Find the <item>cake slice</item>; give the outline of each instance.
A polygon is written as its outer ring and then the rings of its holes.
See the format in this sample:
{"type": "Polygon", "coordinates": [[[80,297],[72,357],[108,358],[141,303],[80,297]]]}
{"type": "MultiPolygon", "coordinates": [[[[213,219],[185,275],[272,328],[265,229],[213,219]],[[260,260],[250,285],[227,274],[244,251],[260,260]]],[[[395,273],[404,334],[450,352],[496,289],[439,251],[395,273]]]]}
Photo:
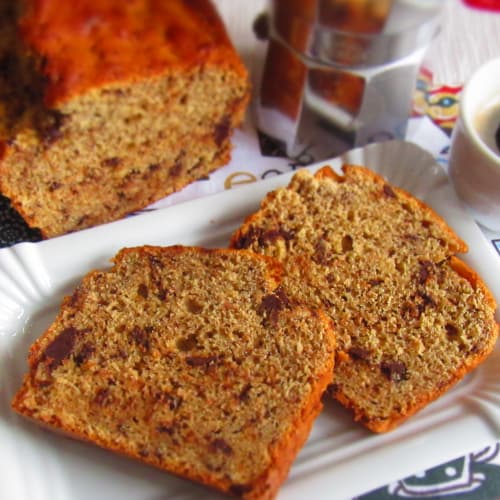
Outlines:
{"type": "Polygon", "coordinates": [[[81,0],[77,2],[62,2],[58,0],[0,0],[0,190],[30,225],[39,228],[44,237],[51,237],[115,220],[144,207],[225,165],[230,160],[231,134],[242,120],[249,97],[249,85],[247,72],[226,33],[223,23],[209,0],[168,0],[81,0]]]}
{"type": "Polygon", "coordinates": [[[297,173],[288,186],[271,193],[264,199],[258,212],[252,215],[234,235],[231,242],[232,247],[250,249],[258,253],[274,256],[283,263],[285,271],[282,287],[291,300],[301,301],[313,307],[322,307],[334,322],[337,338],[335,380],[330,393],[353,412],[355,419],[377,433],[390,430],[446,391],[483,360],[493,350],[499,328],[494,319],[495,300],[476,273],[454,255],[467,250],[466,246],[433,210],[404,191],[388,184],[383,178],[363,167],[346,166],[342,177],[326,166],[313,175],[304,170],[297,173]]]}
{"type": "Polygon", "coordinates": [[[291,463],[308,436],[312,423],[322,407],[320,397],[332,379],[334,356],[334,336],[330,321],[323,314],[291,303],[279,285],[281,267],[275,260],[244,251],[203,249],[184,247],[142,247],[119,251],[111,270],[91,272],[70,297],[66,298],[56,320],[31,348],[28,373],[13,402],[16,411],[42,424],[228,493],[245,498],[273,498],[287,475],[291,463]]]}

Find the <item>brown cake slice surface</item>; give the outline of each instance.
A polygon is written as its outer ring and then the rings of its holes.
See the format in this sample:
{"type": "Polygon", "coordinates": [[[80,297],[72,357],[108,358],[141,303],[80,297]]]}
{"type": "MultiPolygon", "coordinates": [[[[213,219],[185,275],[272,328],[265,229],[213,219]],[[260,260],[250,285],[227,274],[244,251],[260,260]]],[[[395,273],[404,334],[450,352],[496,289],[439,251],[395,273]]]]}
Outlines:
{"type": "Polygon", "coordinates": [[[234,495],[246,498],[273,498],[287,475],[290,465],[306,439],[315,418],[321,409],[320,397],[332,379],[334,356],[334,336],[329,319],[321,313],[291,304],[279,286],[281,267],[275,260],[244,251],[212,250],[184,247],[143,247],[123,250],[116,256],[112,270],[91,272],[71,296],[66,298],[56,320],[31,348],[28,373],[13,402],[16,411],[52,428],[234,495]]]}
{"type": "Polygon", "coordinates": [[[495,300],[477,274],[454,255],[468,248],[434,211],[406,192],[390,185],[381,177],[363,167],[344,166],[345,176],[339,176],[327,167],[312,175],[307,171],[297,173],[288,186],[271,193],[263,200],[260,210],[249,218],[232,238],[231,246],[277,257],[285,267],[283,288],[292,300],[300,300],[314,307],[323,307],[334,322],[337,338],[335,381],[331,388],[332,395],[353,411],[355,419],[377,432],[390,430],[443,393],[483,360],[493,350],[499,328],[494,319],[495,300]]]}

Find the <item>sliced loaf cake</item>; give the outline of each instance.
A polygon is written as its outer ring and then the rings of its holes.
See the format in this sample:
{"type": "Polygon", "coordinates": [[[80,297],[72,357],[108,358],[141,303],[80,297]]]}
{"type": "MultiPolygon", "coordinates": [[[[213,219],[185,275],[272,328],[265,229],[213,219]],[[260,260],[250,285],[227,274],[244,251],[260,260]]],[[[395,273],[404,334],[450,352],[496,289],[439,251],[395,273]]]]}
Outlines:
{"type": "Polygon", "coordinates": [[[66,2],[58,0],[0,0],[0,189],[31,227],[39,228],[44,237],[51,237],[116,220],[157,200],[212,172],[229,162],[232,132],[242,120],[249,97],[249,84],[246,70],[230,41],[217,11],[210,1],[89,0],[66,2]]]}
{"type": "Polygon", "coordinates": [[[273,498],[284,479],[294,458],[308,436],[311,426],[321,407],[320,397],[332,379],[334,356],[334,336],[330,321],[325,315],[291,303],[279,286],[281,267],[275,260],[244,251],[216,250],[182,247],[143,247],[120,251],[111,270],[91,272],[71,296],[66,298],[59,315],[49,329],[33,344],[29,358],[29,372],[13,402],[16,411],[50,427],[237,496],[245,498],[273,498]]]}
{"type": "Polygon", "coordinates": [[[307,170],[297,173],[288,186],[271,193],[263,200],[260,210],[249,218],[233,237],[231,245],[236,248],[245,248],[278,258],[285,267],[283,288],[291,299],[303,301],[313,307],[323,307],[334,322],[338,348],[335,367],[335,382],[330,388],[333,396],[354,412],[354,418],[376,432],[390,430],[443,393],[483,360],[493,349],[499,331],[494,319],[495,300],[476,273],[454,255],[467,250],[466,246],[434,211],[404,191],[390,185],[381,177],[363,167],[345,166],[345,176],[340,176],[327,167],[312,175],[307,170]]]}

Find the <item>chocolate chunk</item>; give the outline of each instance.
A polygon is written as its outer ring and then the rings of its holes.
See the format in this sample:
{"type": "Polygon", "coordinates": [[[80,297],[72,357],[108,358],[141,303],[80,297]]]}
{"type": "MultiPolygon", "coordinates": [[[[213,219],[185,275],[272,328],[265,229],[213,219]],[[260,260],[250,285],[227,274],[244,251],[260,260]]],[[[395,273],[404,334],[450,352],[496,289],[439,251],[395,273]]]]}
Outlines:
{"type": "Polygon", "coordinates": [[[435,308],[437,304],[433,297],[428,294],[424,293],[420,293],[419,295],[422,300],[422,305],[424,309],[427,307],[431,307],[435,308]]]}
{"type": "Polygon", "coordinates": [[[235,242],[234,247],[237,249],[245,249],[250,247],[256,242],[258,242],[260,237],[262,233],[261,229],[250,227],[248,231],[239,237],[235,242]]]}
{"type": "Polygon", "coordinates": [[[154,270],[155,268],[162,269],[164,268],[164,264],[161,259],[153,255],[150,255],[148,258],[151,269],[154,270]]]}
{"type": "Polygon", "coordinates": [[[178,177],[182,172],[182,170],[183,164],[182,159],[177,159],[174,164],[171,168],[170,171],[170,175],[174,177],[178,177]]]}
{"type": "Polygon", "coordinates": [[[406,365],[404,363],[397,361],[387,361],[381,363],[380,367],[383,374],[390,380],[395,382],[399,382],[407,379],[408,378],[406,365]]]}
{"type": "Polygon", "coordinates": [[[383,283],[383,280],[381,279],[372,279],[368,281],[368,282],[370,286],[377,286],[383,283]]]}
{"type": "Polygon", "coordinates": [[[345,254],[346,253],[353,250],[353,240],[351,236],[349,235],[345,235],[342,239],[341,246],[342,244],[342,250],[345,254]]]}
{"type": "Polygon", "coordinates": [[[198,340],[196,335],[195,334],[191,334],[186,337],[183,337],[177,340],[176,345],[179,350],[183,352],[187,352],[195,349],[198,345],[198,340]]]}
{"type": "Polygon", "coordinates": [[[142,283],[138,286],[137,293],[145,299],[149,298],[148,297],[148,290],[147,286],[143,283],[142,283]]]}
{"type": "Polygon", "coordinates": [[[77,329],[73,327],[68,327],[61,332],[47,347],[44,352],[44,358],[50,358],[49,366],[54,369],[61,364],[64,359],[68,358],[71,353],[75,343],[76,338],[79,333],[77,329]]]}
{"type": "Polygon", "coordinates": [[[426,260],[424,261],[419,261],[420,267],[418,274],[419,283],[421,284],[425,284],[431,274],[432,268],[433,270],[433,266],[432,262],[426,260]]]}
{"type": "Polygon", "coordinates": [[[130,335],[131,339],[140,347],[145,350],[149,350],[150,345],[148,332],[146,330],[136,326],[131,330],[130,335]]]}
{"type": "Polygon", "coordinates": [[[97,405],[103,407],[108,406],[113,403],[113,399],[109,390],[110,389],[104,388],[100,388],[97,392],[93,400],[93,402],[97,405]]]}
{"type": "Polygon", "coordinates": [[[402,305],[401,310],[401,316],[406,319],[418,319],[422,312],[422,308],[416,305],[412,302],[407,302],[402,305]]]}
{"type": "Polygon", "coordinates": [[[291,302],[287,295],[286,294],[283,288],[280,285],[274,292],[274,294],[278,297],[281,302],[283,306],[287,308],[291,306],[291,302]]]}
{"type": "Polygon", "coordinates": [[[383,189],[383,193],[387,196],[392,198],[396,198],[396,195],[394,191],[390,185],[386,184],[384,184],[383,189]]]}
{"type": "Polygon", "coordinates": [[[122,163],[122,159],[119,157],[111,157],[105,159],[101,162],[102,166],[109,167],[115,167],[121,164],[122,163]]]}
{"type": "Polygon", "coordinates": [[[62,184],[58,182],[54,181],[50,183],[48,187],[49,192],[53,192],[58,189],[62,187],[62,184]]]}
{"type": "Polygon", "coordinates": [[[259,310],[259,312],[269,314],[274,313],[272,312],[281,310],[283,305],[279,297],[273,294],[270,294],[263,297],[259,310]]]}
{"type": "Polygon", "coordinates": [[[286,241],[294,239],[295,233],[280,226],[278,228],[265,231],[259,228],[250,227],[248,231],[244,234],[235,242],[234,247],[238,249],[250,248],[254,243],[257,243],[259,247],[265,247],[270,243],[274,243],[281,238],[286,241]]]}
{"type": "Polygon", "coordinates": [[[231,123],[231,119],[229,115],[224,115],[220,121],[216,125],[214,131],[214,140],[217,146],[221,147],[224,142],[228,137],[230,132],[231,123]]]}
{"type": "Polygon", "coordinates": [[[173,434],[174,430],[172,426],[161,424],[156,427],[156,430],[160,433],[165,433],[171,435],[173,434]]]}
{"type": "Polygon", "coordinates": [[[290,306],[290,302],[284,291],[280,288],[277,288],[273,294],[269,294],[264,296],[258,309],[258,313],[267,317],[272,322],[276,322],[278,317],[279,312],[285,308],[290,306]]]}
{"type": "Polygon", "coordinates": [[[239,399],[244,402],[248,401],[249,397],[249,393],[252,387],[249,383],[244,386],[239,395],[239,399]]]}
{"type": "Polygon", "coordinates": [[[212,365],[218,361],[218,357],[216,356],[191,356],[186,358],[186,360],[187,364],[193,367],[207,367],[212,365]]]}
{"type": "Polygon", "coordinates": [[[231,447],[225,440],[221,438],[218,438],[213,441],[212,442],[210,447],[212,451],[220,451],[224,454],[228,456],[232,454],[233,452],[232,448],[231,447]]]}
{"type": "Polygon", "coordinates": [[[459,331],[457,327],[454,325],[449,323],[445,325],[445,327],[446,333],[449,339],[452,340],[456,340],[458,337],[459,331]]]}
{"type": "Polygon", "coordinates": [[[186,301],[186,307],[188,311],[189,312],[193,314],[200,314],[203,310],[204,307],[202,303],[194,299],[190,298],[189,297],[186,301]]]}
{"type": "Polygon", "coordinates": [[[366,349],[358,347],[351,347],[348,352],[350,357],[357,360],[368,360],[370,356],[370,351],[366,349]]]}

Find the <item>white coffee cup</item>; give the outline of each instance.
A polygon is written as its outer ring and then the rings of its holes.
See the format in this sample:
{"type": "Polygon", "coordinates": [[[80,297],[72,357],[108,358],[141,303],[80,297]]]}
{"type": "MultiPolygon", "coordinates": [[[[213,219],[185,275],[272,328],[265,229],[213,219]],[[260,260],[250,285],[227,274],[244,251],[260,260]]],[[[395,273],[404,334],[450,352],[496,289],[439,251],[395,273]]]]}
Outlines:
{"type": "Polygon", "coordinates": [[[495,231],[500,231],[500,147],[497,143],[497,137],[500,133],[500,58],[490,61],[479,68],[465,85],[461,95],[459,116],[455,125],[452,136],[449,167],[449,174],[457,193],[470,210],[473,216],[482,226],[495,231]]]}

